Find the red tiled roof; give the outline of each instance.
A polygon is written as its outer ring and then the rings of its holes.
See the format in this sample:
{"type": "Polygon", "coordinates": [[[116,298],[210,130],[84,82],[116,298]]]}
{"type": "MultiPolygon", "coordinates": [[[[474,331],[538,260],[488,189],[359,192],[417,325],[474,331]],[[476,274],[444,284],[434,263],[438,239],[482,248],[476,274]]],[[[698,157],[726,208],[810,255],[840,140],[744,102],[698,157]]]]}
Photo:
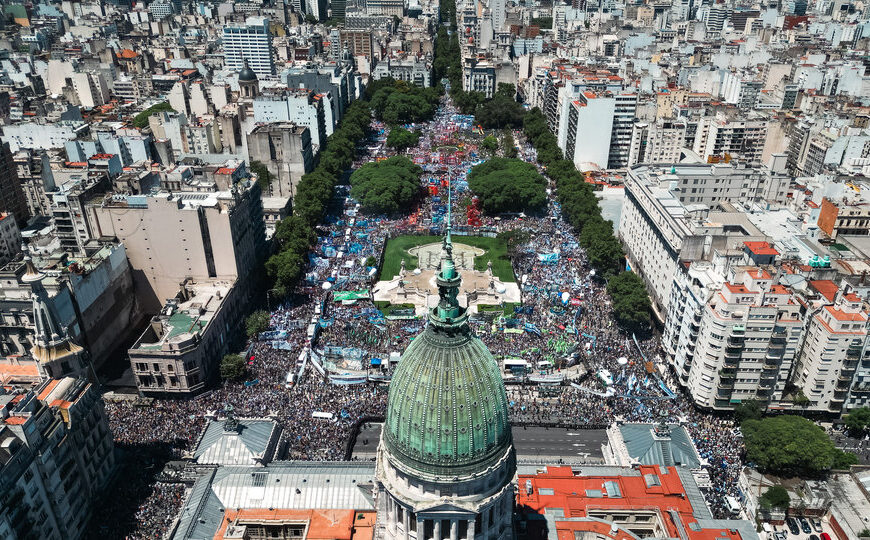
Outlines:
{"type": "MultiPolygon", "coordinates": [[[[657,508],[663,517],[662,524],[666,530],[665,536],[676,538],[681,537],[681,528],[690,540],[740,540],[742,536],[734,529],[707,529],[695,530],[697,521],[693,507],[675,467],[639,466],[639,474],[613,475],[574,475],[570,467],[547,467],[547,472],[534,475],[519,475],[518,507],[543,516],[546,509],[561,509],[565,517],[578,518],[588,517],[588,512],[600,509],[628,512],[633,510],[646,511],[657,508]],[[608,486],[618,488],[619,496],[600,496],[608,492],[608,486]],[[679,527],[671,516],[677,517],[681,522],[679,527]],[[530,494],[524,486],[531,486],[530,494]],[[541,493],[542,488],[552,491],[541,493]]],[[[621,529],[611,533],[610,525],[599,521],[566,521],[555,518],[558,540],[573,540],[576,532],[593,532],[617,540],[634,538],[621,529]]]]}
{"type": "Polygon", "coordinates": [[[854,321],[858,322],[861,321],[865,321],[867,317],[863,312],[852,313],[846,312],[829,305],[830,306],[825,306],[825,308],[833,318],[839,321],[854,321]]]}
{"type": "Polygon", "coordinates": [[[751,252],[757,255],[779,255],[779,252],[774,248],[770,246],[769,242],[759,241],[747,241],[743,243],[751,252]]]}
{"type": "Polygon", "coordinates": [[[813,280],[809,282],[812,287],[829,301],[833,301],[839,288],[836,283],[830,280],[813,280]]]}
{"type": "Polygon", "coordinates": [[[739,284],[733,284],[726,282],[724,285],[729,291],[733,293],[754,294],[754,291],[751,291],[743,285],[739,284]]]}

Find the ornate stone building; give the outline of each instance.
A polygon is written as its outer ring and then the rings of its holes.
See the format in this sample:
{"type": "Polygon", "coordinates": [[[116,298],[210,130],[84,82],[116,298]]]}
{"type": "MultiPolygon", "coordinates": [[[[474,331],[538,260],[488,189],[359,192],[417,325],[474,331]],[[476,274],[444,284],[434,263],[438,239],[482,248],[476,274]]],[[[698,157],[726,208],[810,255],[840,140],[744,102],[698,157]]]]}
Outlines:
{"type": "Polygon", "coordinates": [[[377,455],[376,483],[378,520],[376,535],[380,539],[423,540],[490,540],[511,538],[516,462],[509,421],[505,389],[496,361],[480,339],[473,335],[468,323],[466,310],[457,300],[461,279],[453,260],[449,231],[443,243],[440,269],[436,279],[440,300],[429,312],[428,326],[406,349],[391,382],[385,424],[377,455]]]}

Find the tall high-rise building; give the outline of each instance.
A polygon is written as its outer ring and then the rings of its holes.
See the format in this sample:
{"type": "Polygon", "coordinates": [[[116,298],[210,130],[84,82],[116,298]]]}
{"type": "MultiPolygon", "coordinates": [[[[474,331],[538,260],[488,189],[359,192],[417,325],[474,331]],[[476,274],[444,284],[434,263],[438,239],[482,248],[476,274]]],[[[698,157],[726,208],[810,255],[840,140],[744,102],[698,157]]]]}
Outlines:
{"type": "Polygon", "coordinates": [[[75,540],[83,537],[84,529],[94,509],[92,505],[109,478],[114,466],[112,437],[98,389],[84,379],[64,378],[47,380],[30,392],[21,396],[0,395],[0,484],[3,488],[0,506],[0,533],[5,538],[39,538],[48,540],[63,539],[75,540]]]}
{"type": "Polygon", "coordinates": [[[275,123],[257,125],[247,136],[249,159],[264,164],[273,176],[269,189],[269,194],[274,197],[294,197],[297,185],[303,175],[314,169],[311,132],[307,127],[291,122],[275,122],[275,123]]]}
{"type": "Polygon", "coordinates": [[[248,17],[243,25],[226,25],[223,30],[224,64],[225,68],[237,72],[243,69],[246,60],[253,71],[260,77],[268,77],[274,75],[275,70],[272,53],[272,39],[269,27],[269,19],[265,17],[248,17]]]}
{"type": "Polygon", "coordinates": [[[490,0],[490,6],[492,21],[493,32],[497,33],[502,31],[506,16],[506,0],[490,0]]]}
{"type": "Polygon", "coordinates": [[[452,247],[449,230],[442,250],[440,270],[436,277],[440,301],[429,313],[429,324],[405,351],[393,376],[389,391],[386,419],[377,453],[376,485],[377,509],[385,519],[379,519],[376,537],[388,540],[415,538],[428,539],[472,540],[476,538],[507,539],[512,537],[513,483],[516,466],[505,388],[496,361],[481,340],[474,335],[468,323],[468,313],[457,301],[461,279],[452,257],[452,247]]]}
{"type": "Polygon", "coordinates": [[[24,191],[18,177],[17,168],[14,162],[9,143],[2,143],[0,146],[0,211],[13,214],[18,224],[22,225],[26,223],[30,215],[24,191]]]}
{"type": "Polygon", "coordinates": [[[634,93],[615,93],[614,98],[614,110],[612,127],[610,139],[610,147],[607,168],[623,168],[628,165],[632,134],[633,127],[635,120],[638,96],[634,93]]]}
{"type": "Polygon", "coordinates": [[[340,20],[344,20],[346,13],[346,0],[330,0],[329,2],[330,18],[340,20]]]}
{"type": "Polygon", "coordinates": [[[93,203],[87,210],[94,228],[102,237],[113,237],[124,243],[134,275],[138,301],[145,311],[154,313],[161,309],[167,299],[175,298],[186,279],[203,280],[214,279],[238,282],[236,286],[247,288],[253,270],[265,254],[265,237],[260,190],[256,183],[245,180],[223,190],[210,192],[196,191],[183,184],[178,188],[186,191],[162,191],[148,195],[132,196],[120,195],[93,203]]]}

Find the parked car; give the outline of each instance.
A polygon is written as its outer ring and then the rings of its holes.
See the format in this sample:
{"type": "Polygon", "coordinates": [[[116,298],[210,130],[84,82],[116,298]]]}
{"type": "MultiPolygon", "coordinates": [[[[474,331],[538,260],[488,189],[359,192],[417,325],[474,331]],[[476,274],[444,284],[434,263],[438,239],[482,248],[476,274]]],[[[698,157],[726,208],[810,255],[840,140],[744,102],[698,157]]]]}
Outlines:
{"type": "Polygon", "coordinates": [[[818,519],[813,519],[812,521],[812,525],[815,532],[820,533],[823,531],[822,524],[820,520],[818,519]]]}
{"type": "Polygon", "coordinates": [[[807,534],[811,533],[812,531],[809,520],[806,518],[801,518],[800,521],[800,526],[802,531],[807,534]]]}
{"type": "Polygon", "coordinates": [[[789,517],[786,522],[790,532],[795,535],[800,534],[800,529],[797,520],[793,517],[789,517]]]}
{"type": "Polygon", "coordinates": [[[824,540],[831,540],[830,534],[823,532],[821,534],[821,539],[824,540]]]}
{"type": "Polygon", "coordinates": [[[774,533],[774,539],[777,540],[787,540],[787,533],[784,531],[778,531],[774,533]]]}
{"type": "Polygon", "coordinates": [[[809,540],[820,540],[819,537],[815,534],[811,534],[809,538],[809,540]]]}

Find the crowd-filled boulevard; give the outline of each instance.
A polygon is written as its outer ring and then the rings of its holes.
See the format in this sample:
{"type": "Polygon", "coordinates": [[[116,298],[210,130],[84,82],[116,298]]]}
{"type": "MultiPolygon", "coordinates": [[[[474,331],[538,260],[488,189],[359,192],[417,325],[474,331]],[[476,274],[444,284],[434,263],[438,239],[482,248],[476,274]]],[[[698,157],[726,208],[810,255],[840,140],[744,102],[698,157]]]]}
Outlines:
{"type": "MultiPolygon", "coordinates": [[[[114,516],[92,525],[91,537],[161,538],[182,506],[187,485],[156,481],[167,461],[180,459],[195,446],[210,412],[221,411],[228,403],[240,417],[273,417],[282,427],[286,460],[342,460],[355,422],[362,417],[383,417],[389,386],[380,382],[337,385],[321,375],[310,360],[300,365],[300,352],[337,346],[362,352],[364,358],[386,359],[403,349],[423,327],[424,319],[392,320],[382,317],[369,298],[348,305],[332,302],[332,293],[370,288],[369,269],[362,263],[369,257],[380,259],[386,237],[402,232],[438,234],[444,222],[447,176],[452,187],[453,223],[456,229],[474,230],[467,222],[465,176],[472,165],[490,155],[476,146],[482,137],[474,132],[470,117],[461,116],[446,102],[431,123],[411,127],[424,133],[419,145],[405,153],[424,169],[422,182],[440,187],[440,197],[429,194],[412,213],[395,220],[359,214],[353,201],[345,201],[318,231],[318,242],[304,281],[284,304],[271,297],[271,338],[253,341],[248,347],[248,382],[227,383],[191,400],[139,402],[108,402],[106,406],[116,445],[123,453],[119,478],[97,508],[97,516],[114,516]],[[319,308],[322,324],[313,347],[307,325],[319,308]],[[333,420],[312,416],[314,412],[332,413],[333,420]],[[288,385],[288,374],[302,372],[299,379],[288,385]],[[333,289],[326,294],[321,285],[328,277],[333,289]]],[[[532,380],[506,385],[513,422],[605,427],[616,420],[683,423],[694,438],[713,485],[705,494],[715,516],[724,518],[723,496],[735,492],[743,448],[732,421],[696,411],[661,366],[664,358],[657,336],[634,339],[620,330],[613,319],[603,281],[596,279],[569,225],[560,217],[558,204],[551,200],[545,216],[483,217],[473,225],[493,232],[516,229],[528,232],[528,242],[511,250],[511,262],[522,292],[522,309],[503,318],[475,316],[470,323],[496,358],[523,358],[541,377],[565,376],[561,386],[544,392],[532,380]],[[600,373],[607,373],[613,384],[603,385],[600,373]],[[523,331],[505,331],[505,321],[523,331]]],[[[386,127],[374,122],[364,161],[393,154],[384,144],[386,127]]],[[[520,157],[534,163],[534,149],[515,131],[520,157]]]]}

